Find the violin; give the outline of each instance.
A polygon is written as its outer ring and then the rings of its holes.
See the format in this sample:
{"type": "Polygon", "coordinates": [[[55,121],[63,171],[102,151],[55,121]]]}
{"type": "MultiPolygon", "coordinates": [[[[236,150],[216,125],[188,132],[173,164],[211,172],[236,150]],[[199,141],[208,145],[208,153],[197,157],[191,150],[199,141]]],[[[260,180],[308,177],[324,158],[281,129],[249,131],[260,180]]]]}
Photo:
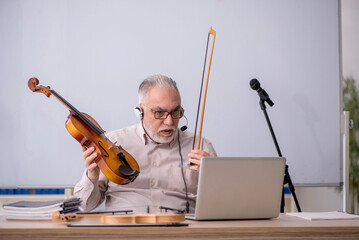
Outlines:
{"type": "Polygon", "coordinates": [[[92,117],[85,113],[79,111],[56,92],[49,87],[38,86],[39,82],[38,78],[30,78],[28,82],[28,87],[34,92],[42,93],[48,97],[53,96],[63,104],[70,112],[70,113],[66,122],[66,128],[72,137],[73,137],[83,146],[88,148],[94,146],[98,156],[95,161],[102,172],[110,181],[122,185],[127,184],[134,181],[141,171],[138,164],[134,158],[120,146],[115,145],[116,143],[112,143],[105,135],[105,131],[100,126],[92,117]]]}
{"type": "Polygon", "coordinates": [[[52,221],[57,222],[67,222],[77,220],[84,217],[100,217],[101,223],[106,224],[152,224],[171,223],[175,223],[185,221],[185,213],[157,213],[151,214],[153,213],[129,214],[116,214],[94,213],[72,213],[62,214],[57,211],[52,214],[52,221]]]}

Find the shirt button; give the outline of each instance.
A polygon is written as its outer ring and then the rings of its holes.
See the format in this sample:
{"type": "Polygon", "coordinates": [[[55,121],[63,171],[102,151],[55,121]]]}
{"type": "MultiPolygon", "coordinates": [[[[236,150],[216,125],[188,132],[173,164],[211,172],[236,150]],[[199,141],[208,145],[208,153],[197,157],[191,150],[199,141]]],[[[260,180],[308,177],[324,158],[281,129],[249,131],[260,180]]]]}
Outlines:
{"type": "Polygon", "coordinates": [[[157,166],[157,162],[153,162],[153,166],[157,167],[155,166],[157,166]]]}

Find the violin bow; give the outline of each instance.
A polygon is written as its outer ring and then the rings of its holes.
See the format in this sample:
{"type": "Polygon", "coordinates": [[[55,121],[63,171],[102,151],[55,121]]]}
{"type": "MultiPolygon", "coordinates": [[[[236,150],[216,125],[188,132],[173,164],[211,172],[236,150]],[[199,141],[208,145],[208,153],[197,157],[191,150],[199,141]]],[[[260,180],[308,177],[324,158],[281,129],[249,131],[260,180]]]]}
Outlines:
{"type": "Polygon", "coordinates": [[[192,149],[195,149],[195,143],[198,121],[199,114],[200,108],[200,104],[201,102],[203,85],[207,59],[209,42],[210,36],[211,35],[213,36],[213,40],[212,43],[210,56],[207,73],[206,80],[205,90],[203,100],[201,117],[199,133],[198,136],[197,149],[200,149],[200,147],[202,132],[203,123],[205,106],[206,99],[208,86],[210,70],[211,66],[213,53],[216,34],[216,31],[212,29],[212,27],[211,26],[208,34],[206,50],[205,58],[202,77],[200,92],[198,106],[197,112],[195,129],[192,149]]]}

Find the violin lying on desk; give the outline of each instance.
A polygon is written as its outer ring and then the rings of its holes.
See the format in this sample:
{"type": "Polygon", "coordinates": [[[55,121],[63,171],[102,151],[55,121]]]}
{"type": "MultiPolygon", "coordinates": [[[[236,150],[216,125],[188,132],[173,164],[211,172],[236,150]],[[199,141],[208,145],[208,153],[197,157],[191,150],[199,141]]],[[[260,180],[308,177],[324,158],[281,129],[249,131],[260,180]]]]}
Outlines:
{"type": "Polygon", "coordinates": [[[100,217],[101,223],[106,224],[152,224],[171,223],[175,223],[185,221],[185,213],[166,213],[168,212],[151,214],[152,213],[132,214],[133,213],[127,214],[117,214],[95,213],[72,213],[62,214],[57,211],[52,214],[52,221],[57,222],[67,222],[77,220],[83,217],[100,217]]]}
{"type": "Polygon", "coordinates": [[[79,111],[63,98],[55,91],[50,89],[50,87],[38,86],[39,82],[38,78],[31,78],[28,82],[28,87],[34,92],[42,93],[48,97],[52,95],[64,105],[70,112],[70,113],[66,122],[66,127],[69,133],[83,146],[88,148],[94,146],[98,155],[97,159],[95,161],[102,172],[112,182],[123,185],[134,181],[140,172],[139,165],[133,157],[120,146],[117,146],[113,143],[105,136],[105,132],[95,120],[90,116],[79,111]]]}

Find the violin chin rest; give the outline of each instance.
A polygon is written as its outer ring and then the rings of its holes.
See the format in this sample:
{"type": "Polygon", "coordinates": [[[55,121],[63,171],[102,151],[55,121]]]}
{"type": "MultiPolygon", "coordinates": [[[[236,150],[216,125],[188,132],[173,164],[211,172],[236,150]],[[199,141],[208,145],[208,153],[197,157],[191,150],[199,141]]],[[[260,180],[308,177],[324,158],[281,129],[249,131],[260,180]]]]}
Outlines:
{"type": "Polygon", "coordinates": [[[129,177],[131,182],[135,180],[135,179],[139,174],[140,172],[138,170],[134,170],[129,167],[124,165],[120,165],[118,169],[119,172],[123,175],[129,177]]]}

